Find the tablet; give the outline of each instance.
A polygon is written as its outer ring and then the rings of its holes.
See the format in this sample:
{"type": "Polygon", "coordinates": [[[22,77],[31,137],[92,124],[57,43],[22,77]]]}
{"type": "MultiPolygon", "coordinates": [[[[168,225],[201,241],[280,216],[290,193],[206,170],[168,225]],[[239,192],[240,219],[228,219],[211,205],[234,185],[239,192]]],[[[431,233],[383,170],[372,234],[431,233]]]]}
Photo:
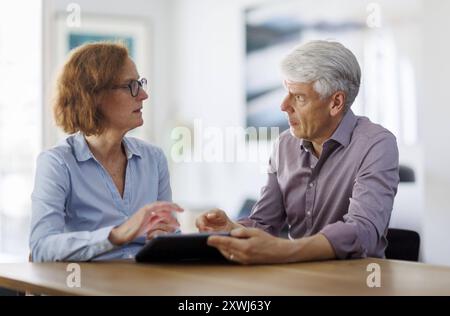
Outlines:
{"type": "Polygon", "coordinates": [[[154,238],[147,243],[137,254],[135,258],[136,262],[170,262],[193,261],[224,261],[226,260],[220,252],[214,247],[207,245],[207,238],[212,235],[216,235],[229,236],[229,233],[222,233],[216,232],[214,233],[173,234],[160,235],[154,238]]]}

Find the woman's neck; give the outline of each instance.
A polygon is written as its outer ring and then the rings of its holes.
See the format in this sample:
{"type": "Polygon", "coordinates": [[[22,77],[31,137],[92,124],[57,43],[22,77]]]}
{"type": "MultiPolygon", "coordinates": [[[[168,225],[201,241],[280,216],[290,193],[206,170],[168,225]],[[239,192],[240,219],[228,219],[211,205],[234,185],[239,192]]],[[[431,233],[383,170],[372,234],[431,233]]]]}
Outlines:
{"type": "Polygon", "coordinates": [[[122,146],[122,141],[125,134],[121,134],[108,131],[104,131],[101,135],[97,135],[85,136],[86,141],[91,151],[98,160],[102,161],[106,161],[116,159],[121,156],[126,155],[122,146]]]}

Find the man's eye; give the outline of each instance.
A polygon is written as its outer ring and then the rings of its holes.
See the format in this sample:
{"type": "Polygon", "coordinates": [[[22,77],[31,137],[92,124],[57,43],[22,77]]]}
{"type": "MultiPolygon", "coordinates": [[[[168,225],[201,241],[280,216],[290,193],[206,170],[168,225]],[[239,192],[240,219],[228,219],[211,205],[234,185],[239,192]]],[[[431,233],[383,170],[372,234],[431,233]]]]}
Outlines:
{"type": "Polygon", "coordinates": [[[300,102],[304,102],[305,100],[303,96],[302,96],[296,95],[298,96],[295,96],[296,101],[300,102]]]}

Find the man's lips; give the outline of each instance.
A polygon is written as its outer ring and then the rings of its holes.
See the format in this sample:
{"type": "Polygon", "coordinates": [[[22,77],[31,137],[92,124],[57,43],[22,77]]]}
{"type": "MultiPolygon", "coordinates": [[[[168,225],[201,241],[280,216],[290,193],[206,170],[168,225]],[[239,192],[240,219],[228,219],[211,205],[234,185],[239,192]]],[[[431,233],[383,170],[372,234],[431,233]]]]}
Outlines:
{"type": "Polygon", "coordinates": [[[294,120],[288,119],[289,125],[292,126],[298,126],[299,124],[299,122],[294,120]]]}
{"type": "Polygon", "coordinates": [[[142,111],[142,107],[139,108],[133,111],[133,113],[140,113],[142,111]]]}

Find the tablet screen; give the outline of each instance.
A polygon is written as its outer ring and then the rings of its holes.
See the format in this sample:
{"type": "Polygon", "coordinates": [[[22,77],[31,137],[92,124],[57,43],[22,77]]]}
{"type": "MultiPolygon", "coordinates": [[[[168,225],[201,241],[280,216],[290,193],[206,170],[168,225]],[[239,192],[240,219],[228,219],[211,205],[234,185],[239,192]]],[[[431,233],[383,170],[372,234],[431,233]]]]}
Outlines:
{"type": "Polygon", "coordinates": [[[216,235],[229,236],[229,233],[204,233],[182,234],[169,234],[157,236],[148,242],[137,254],[135,258],[136,262],[166,262],[189,261],[224,261],[226,260],[219,251],[215,248],[207,245],[207,238],[212,235],[216,235]]]}

